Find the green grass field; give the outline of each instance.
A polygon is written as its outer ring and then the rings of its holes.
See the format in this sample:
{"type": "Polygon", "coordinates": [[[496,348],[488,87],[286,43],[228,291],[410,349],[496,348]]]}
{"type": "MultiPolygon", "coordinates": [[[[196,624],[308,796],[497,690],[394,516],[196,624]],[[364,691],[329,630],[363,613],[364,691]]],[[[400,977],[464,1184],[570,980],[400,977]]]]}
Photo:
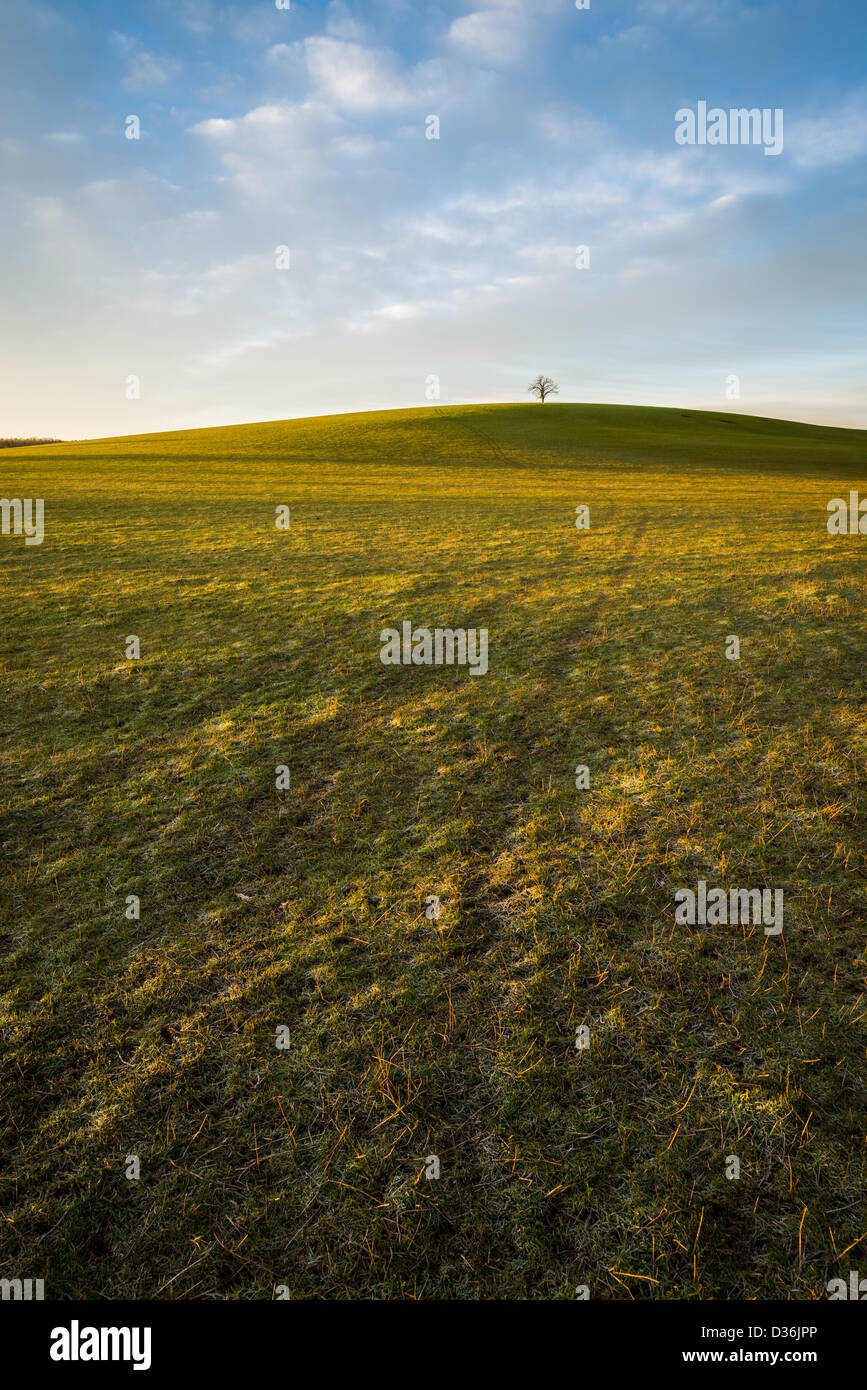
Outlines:
{"type": "Polygon", "coordinates": [[[598,1299],[825,1299],[827,1280],[867,1266],[865,1091],[864,581],[867,538],[827,534],[827,501],[865,484],[867,433],[694,411],[533,404],[385,412],[1,451],[0,494],[45,499],[45,543],[0,536],[3,595],[0,1276],[44,1277],[47,1298],[271,1298],[281,1284],[296,1298],[572,1298],[581,1284],[598,1299]],[[693,927],[674,922],[674,892],[702,880],[725,887],[785,889],[785,932],[771,937],[758,926],[693,927]],[[490,671],[382,665],[379,632],[402,623],[488,628],[490,671]],[[279,504],[291,506],[291,531],[274,526],[279,504]],[[740,636],[741,660],[726,660],[727,635],[740,636]],[[276,765],[291,768],[291,789],[275,788],[276,765]],[[576,765],[590,767],[590,790],[576,790],[576,765]],[[580,504],[592,509],[589,532],[574,527],[580,504]],[[141,638],[141,660],[125,659],[130,634],[141,638]],[[740,1180],[726,1179],[727,1156],[741,1158],[740,1180]],[[140,921],[125,916],[128,895],[141,898],[140,921]],[[580,1024],[590,1025],[590,1050],[574,1046],[580,1024]],[[139,1155],[140,1179],[126,1177],[127,1155],[139,1155]],[[440,1158],[440,1180],[426,1178],[427,1156],[440,1158]]]}

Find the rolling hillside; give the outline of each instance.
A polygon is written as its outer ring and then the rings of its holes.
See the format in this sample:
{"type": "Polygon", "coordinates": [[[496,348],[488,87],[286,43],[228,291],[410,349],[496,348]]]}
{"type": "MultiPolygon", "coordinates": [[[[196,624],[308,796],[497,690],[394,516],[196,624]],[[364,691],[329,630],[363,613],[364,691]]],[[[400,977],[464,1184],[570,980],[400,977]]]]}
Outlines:
{"type": "Polygon", "coordinates": [[[585,1285],[593,1298],[824,1298],[826,1282],[864,1261],[865,854],[865,536],[828,534],[828,500],[867,490],[866,433],[707,412],[551,404],[382,412],[0,451],[0,495],[45,500],[44,543],[0,536],[3,642],[0,964],[0,1272],[46,1278],[47,1297],[273,1298],[276,1287],[307,1297],[571,1298],[585,1285]],[[698,883],[785,892],[785,930],[676,922],[675,893],[698,883]],[[380,633],[403,625],[488,631],[488,667],[382,664],[380,633]]]}

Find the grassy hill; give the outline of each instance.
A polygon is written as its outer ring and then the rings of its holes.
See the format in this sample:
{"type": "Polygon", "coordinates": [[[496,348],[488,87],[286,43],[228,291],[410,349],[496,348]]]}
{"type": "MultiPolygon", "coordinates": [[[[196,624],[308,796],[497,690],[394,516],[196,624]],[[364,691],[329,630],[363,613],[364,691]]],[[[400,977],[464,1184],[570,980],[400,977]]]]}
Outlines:
{"type": "Polygon", "coordinates": [[[552,404],[393,411],[1,451],[0,496],[45,498],[45,543],[0,536],[3,630],[0,972],[0,1276],[45,1277],[47,1297],[270,1298],[284,1284],[294,1297],[572,1297],[580,1284],[595,1298],[814,1298],[864,1260],[865,845],[862,795],[865,747],[864,537],[827,534],[827,501],[866,484],[865,433],[694,411],[552,404]],[[379,632],[409,619],[415,625],[488,628],[490,670],[382,665],[379,632]],[[676,923],[674,893],[697,883],[785,890],[785,929],[676,923]],[[275,529],[278,505],[291,506],[291,530],[275,529]],[[590,530],[575,529],[576,506],[590,506],[590,530]],[[740,660],[725,659],[728,635],[740,636],[740,660]],[[590,768],[590,789],[576,789],[576,765],[590,768]],[[580,1024],[590,1026],[590,1050],[575,1050],[580,1024]],[[276,766],[290,768],[291,788],[276,789],[276,766]]]}

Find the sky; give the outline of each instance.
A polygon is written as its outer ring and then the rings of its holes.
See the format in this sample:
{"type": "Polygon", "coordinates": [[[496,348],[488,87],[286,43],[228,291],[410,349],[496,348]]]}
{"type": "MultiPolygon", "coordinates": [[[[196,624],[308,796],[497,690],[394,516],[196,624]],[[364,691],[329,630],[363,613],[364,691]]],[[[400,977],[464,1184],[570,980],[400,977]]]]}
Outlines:
{"type": "Polygon", "coordinates": [[[560,400],[696,407],[867,428],[865,317],[867,164],[867,6],[863,0],[592,0],[580,10],[573,0],[290,0],[146,0],[0,1],[0,436],[48,435],[76,439],[376,409],[521,400],[540,371],[559,382],[560,400]],[[679,144],[677,112],[706,106],[782,111],[783,149],[773,155],[760,144],[679,144]]]}

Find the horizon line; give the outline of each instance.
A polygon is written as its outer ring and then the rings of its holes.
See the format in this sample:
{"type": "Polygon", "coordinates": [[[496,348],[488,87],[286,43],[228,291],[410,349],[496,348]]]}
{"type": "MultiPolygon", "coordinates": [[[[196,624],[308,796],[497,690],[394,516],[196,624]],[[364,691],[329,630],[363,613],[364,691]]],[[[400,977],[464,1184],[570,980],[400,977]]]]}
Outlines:
{"type": "Polygon", "coordinates": [[[265,419],[245,420],[219,425],[194,425],[171,429],[138,431],[125,434],[85,436],[68,439],[44,439],[40,442],[28,443],[23,435],[21,444],[2,446],[0,454],[18,448],[32,450],[51,446],[101,442],[223,430],[318,419],[332,419],[366,415],[429,412],[439,409],[510,408],[522,407],[531,408],[563,406],[584,409],[640,410],[716,416],[734,420],[761,420],[819,430],[831,430],[867,434],[866,427],[818,423],[785,416],[755,414],[748,412],[675,405],[669,406],[638,404],[626,402],[595,402],[551,400],[545,402],[518,401],[430,402],[422,405],[390,407],[351,411],[315,412],[309,415],[282,416],[265,419]]]}

